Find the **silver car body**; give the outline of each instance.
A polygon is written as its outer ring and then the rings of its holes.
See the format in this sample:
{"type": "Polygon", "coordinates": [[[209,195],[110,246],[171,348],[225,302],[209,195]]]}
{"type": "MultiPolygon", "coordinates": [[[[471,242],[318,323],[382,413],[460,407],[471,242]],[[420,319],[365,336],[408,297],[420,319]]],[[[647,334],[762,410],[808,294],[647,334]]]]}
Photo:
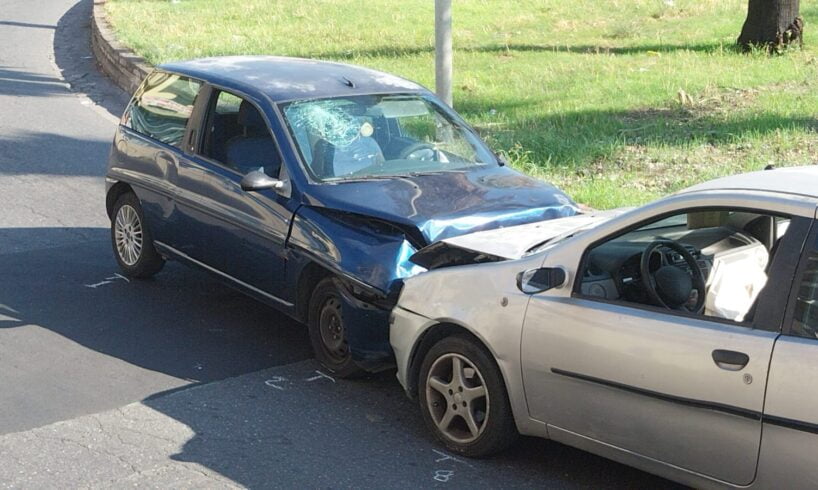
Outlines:
{"type": "MultiPolygon", "coordinates": [[[[503,375],[518,430],[523,434],[553,439],[695,487],[818,488],[818,340],[781,335],[777,325],[756,329],[706,318],[635,307],[631,304],[599,301],[572,293],[584,252],[596,243],[651,218],[691,208],[742,208],[814,219],[818,202],[818,168],[797,168],[753,173],[708,182],[637,209],[590,218],[578,217],[546,223],[458,237],[453,245],[513,260],[436,269],[408,280],[392,316],[391,342],[396,355],[399,381],[412,396],[417,386],[418,353],[438,329],[467,329],[491,351],[503,375]],[[519,272],[542,267],[560,267],[568,274],[564,285],[536,295],[523,294],[516,284],[519,272]],[[738,372],[718,368],[710,355],[717,348],[747,353],[750,362],[738,372]],[[563,238],[531,255],[522,255],[528,248],[554,235],[563,238]]],[[[790,289],[791,283],[773,286],[790,289]]]]}

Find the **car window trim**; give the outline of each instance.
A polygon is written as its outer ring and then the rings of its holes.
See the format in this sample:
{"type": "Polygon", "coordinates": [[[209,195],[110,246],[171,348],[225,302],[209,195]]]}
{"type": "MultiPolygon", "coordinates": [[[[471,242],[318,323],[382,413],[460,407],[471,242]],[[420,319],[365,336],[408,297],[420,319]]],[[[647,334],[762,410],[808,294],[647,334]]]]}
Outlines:
{"type": "MultiPolygon", "coordinates": [[[[697,206],[677,209],[654,215],[594,241],[586,246],[581,258],[570,297],[646,311],[651,311],[679,317],[696,319],[757,330],[780,332],[784,325],[784,317],[786,305],[776,304],[769,300],[775,293],[766,291],[766,286],[762,291],[766,296],[759,295],[756,301],[756,311],[761,311],[766,306],[777,311],[776,315],[766,314],[770,316],[777,316],[779,320],[770,322],[766,327],[758,324],[759,316],[755,315],[752,321],[742,322],[679,310],[671,310],[657,306],[596,297],[581,293],[582,276],[586,268],[590,250],[602,244],[618,238],[638,229],[646,224],[672,216],[681,212],[697,212],[723,210],[739,210],[743,212],[748,212],[788,218],[792,221],[799,219],[810,224],[811,219],[801,216],[793,215],[771,210],[746,207],[732,207],[728,205],[720,206],[697,206]]],[[[791,223],[785,238],[798,227],[793,228],[791,223]]],[[[807,227],[807,233],[803,236],[802,240],[806,241],[806,235],[810,231],[807,227]]],[[[768,277],[768,283],[774,282],[768,277]]]]}
{"type": "Polygon", "coordinates": [[[818,226],[815,226],[816,218],[811,221],[811,228],[803,244],[799,255],[798,264],[794,273],[790,288],[788,288],[788,297],[783,322],[782,335],[792,336],[801,339],[806,339],[815,340],[817,339],[802,336],[793,333],[793,323],[795,319],[796,298],[802,280],[808,266],[807,255],[813,252],[818,253],[818,226]]]}

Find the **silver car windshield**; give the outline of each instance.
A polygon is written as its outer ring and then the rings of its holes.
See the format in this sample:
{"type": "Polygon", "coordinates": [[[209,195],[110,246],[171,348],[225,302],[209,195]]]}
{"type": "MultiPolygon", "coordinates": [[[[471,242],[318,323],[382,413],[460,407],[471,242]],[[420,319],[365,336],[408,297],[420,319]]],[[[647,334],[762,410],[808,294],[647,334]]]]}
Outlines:
{"type": "Polygon", "coordinates": [[[363,95],[291,102],[283,105],[284,116],[303,160],[314,178],[321,181],[334,181],[372,179],[395,176],[465,170],[479,165],[497,165],[496,157],[471,130],[448,114],[432,100],[419,95],[363,95]]]}

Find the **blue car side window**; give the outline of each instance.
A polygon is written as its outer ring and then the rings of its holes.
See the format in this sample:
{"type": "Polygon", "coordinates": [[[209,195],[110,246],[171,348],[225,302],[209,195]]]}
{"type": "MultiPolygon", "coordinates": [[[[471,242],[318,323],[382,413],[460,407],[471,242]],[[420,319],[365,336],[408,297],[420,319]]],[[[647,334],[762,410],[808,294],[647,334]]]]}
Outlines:
{"type": "Polygon", "coordinates": [[[192,113],[195,101],[201,86],[199,82],[177,75],[159,71],[155,71],[148,76],[134,98],[126,113],[124,124],[135,131],[162,142],[173,146],[180,147],[188,120],[192,113]]]}
{"type": "Polygon", "coordinates": [[[265,120],[258,108],[248,101],[240,97],[225,91],[219,91],[214,96],[207,118],[204,140],[200,154],[242,174],[262,168],[269,176],[278,177],[281,166],[281,158],[276,144],[272,137],[265,120]]]}

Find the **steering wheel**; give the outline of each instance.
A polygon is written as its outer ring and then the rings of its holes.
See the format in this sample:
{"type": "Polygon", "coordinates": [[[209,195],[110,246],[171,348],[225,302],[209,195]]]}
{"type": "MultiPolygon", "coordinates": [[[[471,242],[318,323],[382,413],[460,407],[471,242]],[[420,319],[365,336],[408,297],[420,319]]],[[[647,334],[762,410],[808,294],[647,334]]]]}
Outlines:
{"type": "Polygon", "coordinates": [[[400,159],[404,159],[428,161],[437,161],[437,151],[433,145],[423,142],[420,142],[409,145],[400,152],[399,157],[400,159]]]}
{"type": "Polygon", "coordinates": [[[696,260],[684,246],[674,240],[666,239],[653,241],[642,253],[640,268],[641,281],[646,292],[653,302],[670,310],[677,310],[682,309],[694,313],[699,313],[703,308],[706,297],[706,288],[704,276],[696,260]],[[690,268],[692,276],[685,270],[675,265],[664,265],[654,272],[650,272],[650,257],[658,248],[668,248],[678,252],[690,268]],[[684,306],[694,288],[698,293],[695,305],[691,307],[684,306]]]}

